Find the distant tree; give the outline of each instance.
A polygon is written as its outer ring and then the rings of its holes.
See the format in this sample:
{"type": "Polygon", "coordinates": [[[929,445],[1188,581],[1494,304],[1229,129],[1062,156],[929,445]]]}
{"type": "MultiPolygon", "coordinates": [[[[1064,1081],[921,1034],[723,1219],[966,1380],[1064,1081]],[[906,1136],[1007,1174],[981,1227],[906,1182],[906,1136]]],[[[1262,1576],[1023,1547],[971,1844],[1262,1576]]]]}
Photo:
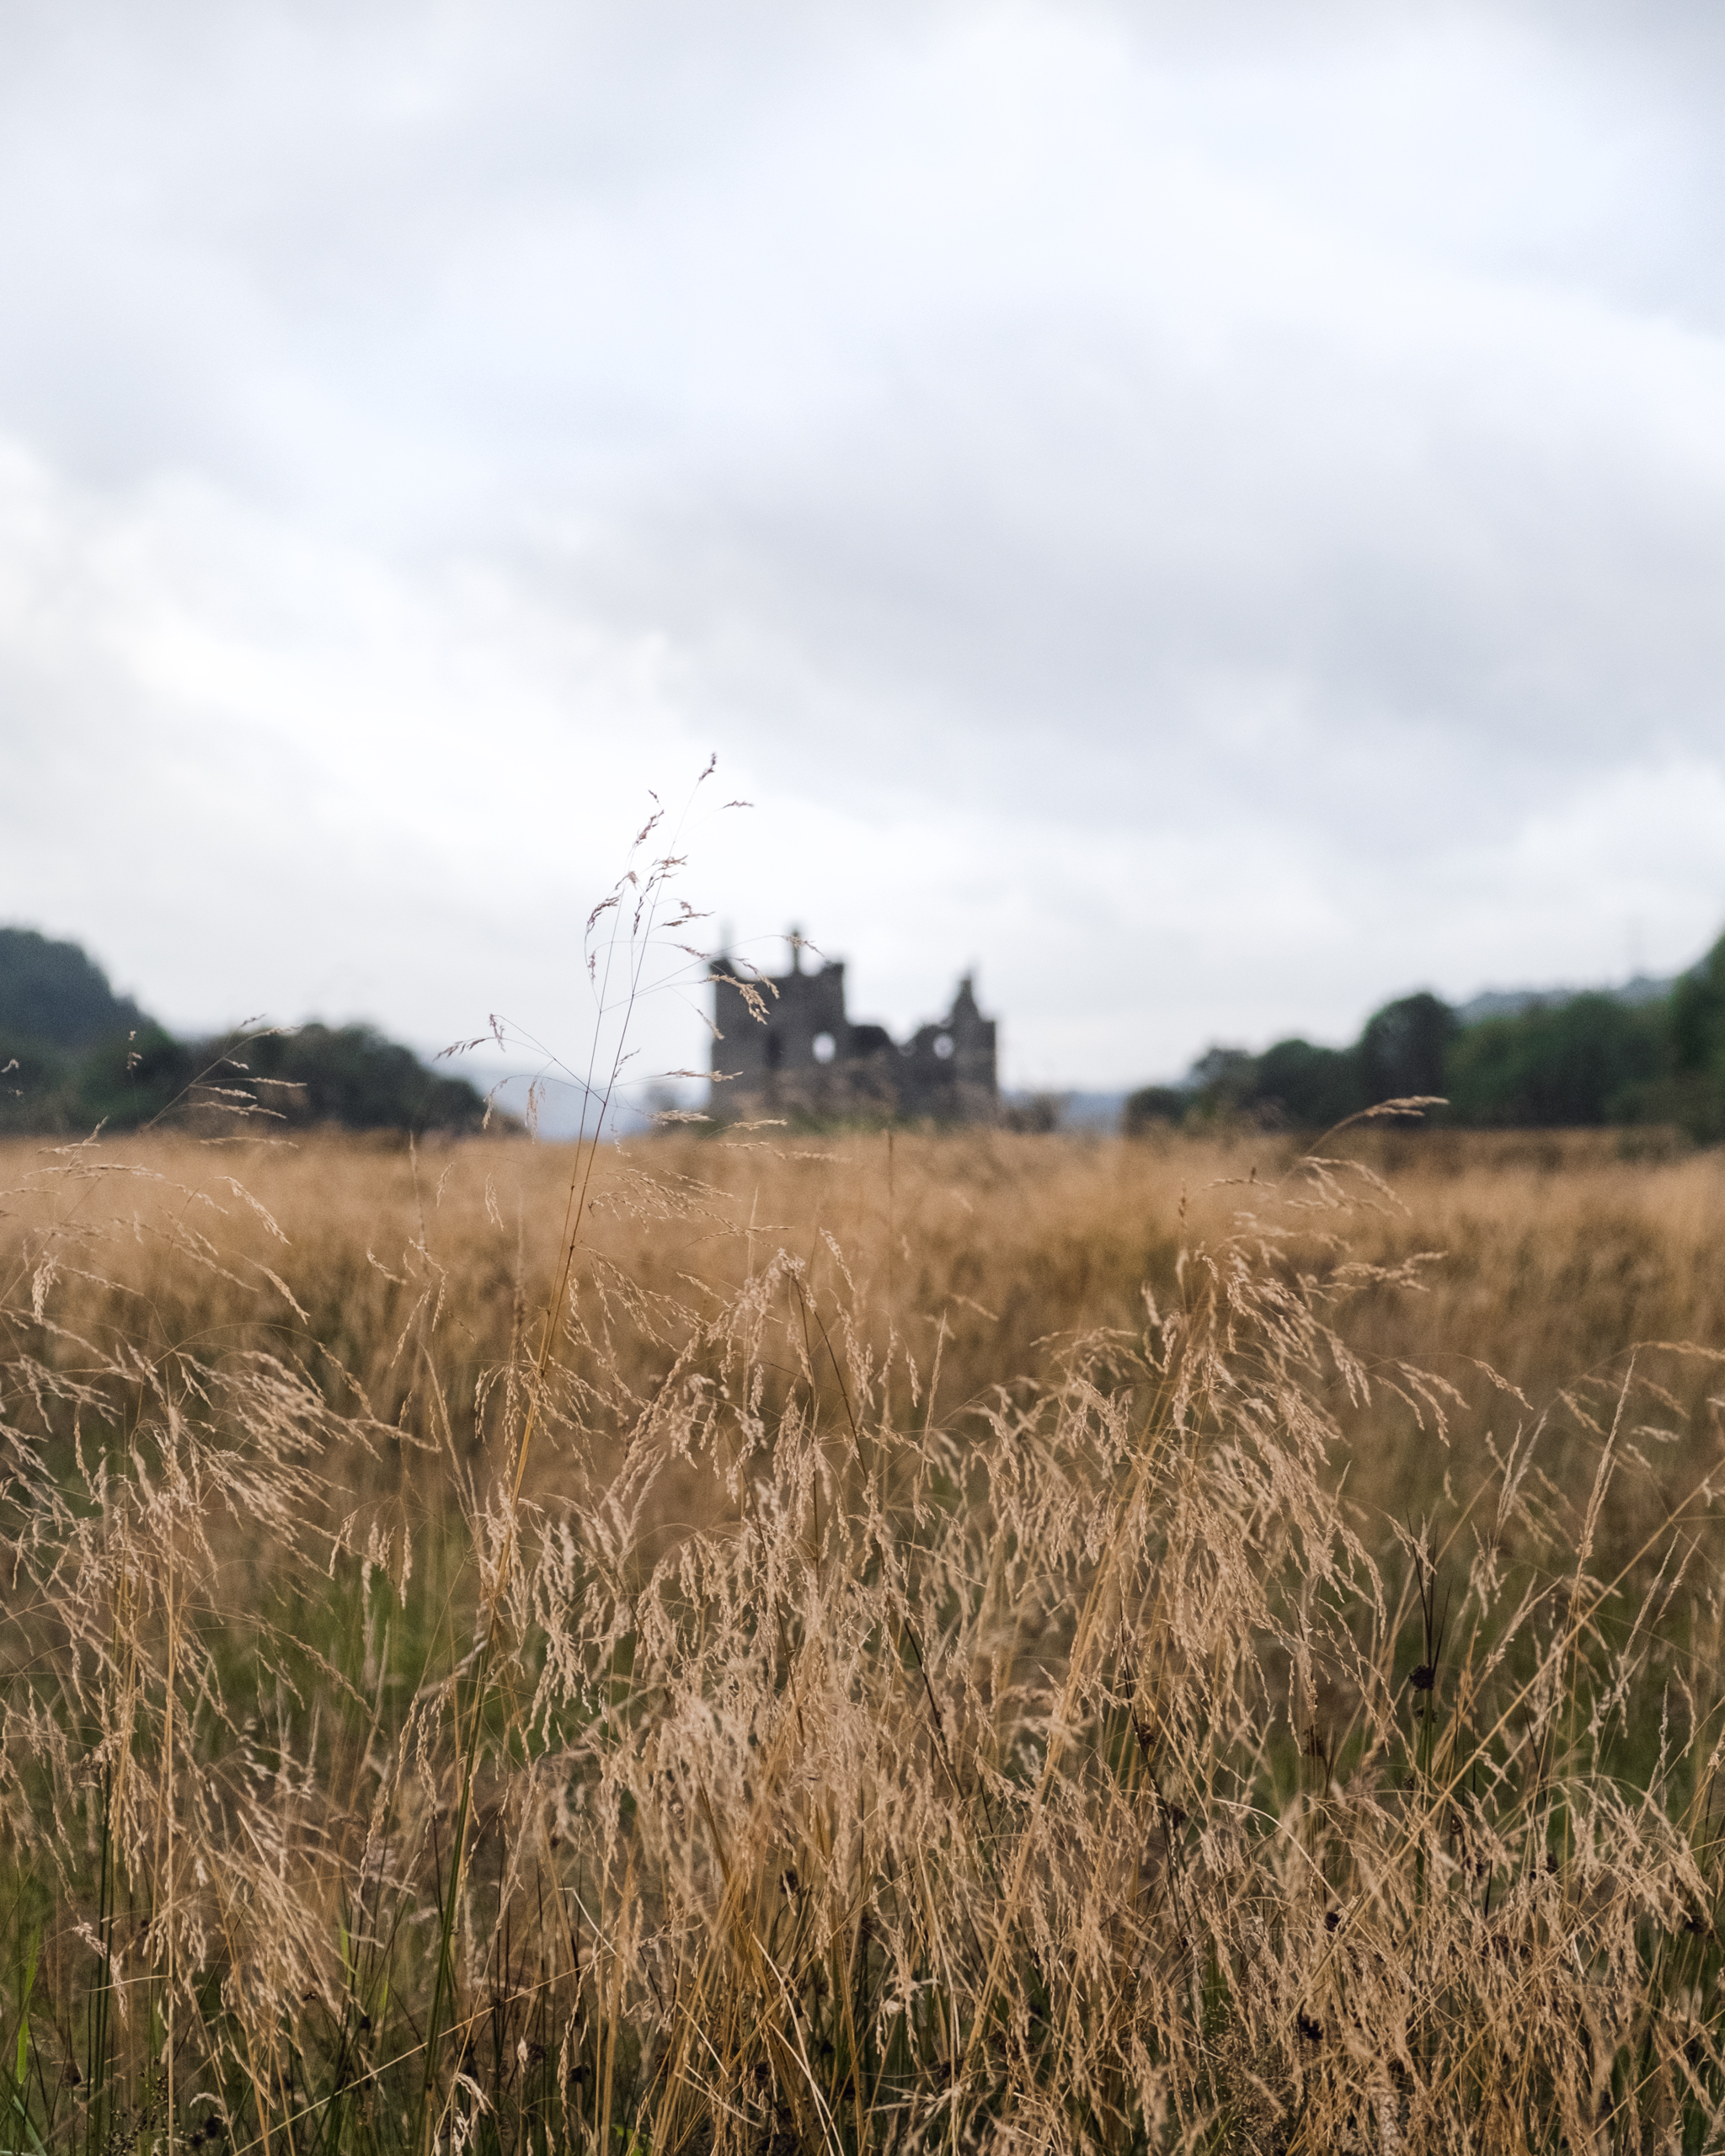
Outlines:
{"type": "Polygon", "coordinates": [[[233,1075],[222,1082],[252,1087],[261,1103],[291,1123],[334,1123],[357,1129],[474,1130],[483,1122],[485,1101],[468,1081],[429,1070],[410,1049],[364,1026],[331,1027],[312,1023],[288,1033],[259,1037],[235,1051],[233,1075]]]}
{"type": "Polygon", "coordinates": [[[1646,1089],[1638,1101],[1644,1119],[1674,1122],[1701,1142],[1715,1142],[1725,1137],[1725,937],[1717,942],[1702,962],[1678,981],[1667,1005],[1670,1074],[1661,1085],[1646,1089]]]}
{"type": "Polygon", "coordinates": [[[1051,1091],[1038,1091],[1006,1103],[1001,1113],[1001,1127],[1014,1133],[1031,1134],[1049,1134],[1058,1130],[1065,1103],[1063,1096],[1051,1091]]]}
{"type": "Polygon", "coordinates": [[[115,996],[104,971],[74,942],[51,941],[33,930],[0,926],[0,1034],[77,1052],[148,1023],[132,1001],[115,996]]]}
{"type": "Polygon", "coordinates": [[[0,926],[0,1133],[48,1134],[135,1129],[161,1118],[205,1125],[261,1110],[292,1124],[333,1123],[353,1129],[461,1131],[478,1129],[485,1118],[485,1102],[471,1083],[427,1068],[412,1051],[368,1027],[312,1025],[232,1046],[181,1042],[143,1014],[131,1000],[115,996],[103,970],[76,943],[51,941],[33,930],[0,926]]]}
{"type": "Polygon", "coordinates": [[[1175,1126],[1182,1122],[1194,1097],[1192,1092],[1182,1088],[1166,1086],[1147,1086],[1128,1094],[1122,1107],[1122,1130],[1127,1136],[1141,1135],[1152,1129],[1175,1126]]]}
{"type": "Polygon", "coordinates": [[[1725,937],[1719,938],[1700,965],[1678,980],[1669,1006],[1674,1069],[1681,1075],[1704,1075],[1725,1078],[1725,937]]]}
{"type": "Polygon", "coordinates": [[[1270,1127],[1321,1131],[1345,1118],[1363,1105],[1355,1051],[1324,1049],[1297,1038],[1279,1042],[1259,1056],[1236,1048],[1213,1047],[1194,1065],[1185,1088],[1147,1087],[1129,1097],[1123,1119],[1127,1130],[1158,1122],[1242,1118],[1270,1127]]]}
{"type": "Polygon", "coordinates": [[[74,1058],[39,1038],[0,1034],[0,1134],[58,1134],[74,1128],[77,1118],[72,1107],[72,1086],[76,1066],[74,1058]]]}
{"type": "Polygon", "coordinates": [[[1361,1084],[1358,1050],[1326,1049],[1295,1037],[1275,1043],[1258,1058],[1247,1102],[1265,1121],[1274,1120],[1300,1130],[1321,1131],[1333,1127],[1370,1103],[1361,1084]]]}
{"type": "Polygon", "coordinates": [[[1368,1020],[1355,1051],[1364,1106],[1397,1098],[1440,1096],[1444,1093],[1446,1053],[1460,1027],[1452,1008],[1429,991],[1421,991],[1385,1006],[1368,1020]]]}
{"type": "Polygon", "coordinates": [[[209,1059],[147,1020],[126,1034],[104,1041],[78,1059],[72,1095],[77,1127],[87,1133],[99,1125],[113,1130],[132,1129],[163,1114],[180,1097],[209,1059]]]}
{"type": "Polygon", "coordinates": [[[1194,1062],[1188,1075],[1188,1086],[1199,1090],[1235,1091],[1249,1083],[1257,1059],[1247,1049],[1214,1044],[1194,1062]]]}
{"type": "Polygon", "coordinates": [[[1202,1120],[1239,1115],[1251,1101],[1256,1081],[1258,1059],[1247,1050],[1226,1046],[1212,1046],[1194,1063],[1188,1077],[1188,1114],[1202,1120]]]}
{"type": "Polygon", "coordinates": [[[1530,1128],[1576,1128],[1643,1118],[1670,1064],[1669,1016],[1663,1004],[1628,1006],[1606,995],[1589,994],[1509,1017],[1487,1019],[1461,1032],[1450,1045],[1446,1085],[1456,1120],[1471,1125],[1530,1128]]]}

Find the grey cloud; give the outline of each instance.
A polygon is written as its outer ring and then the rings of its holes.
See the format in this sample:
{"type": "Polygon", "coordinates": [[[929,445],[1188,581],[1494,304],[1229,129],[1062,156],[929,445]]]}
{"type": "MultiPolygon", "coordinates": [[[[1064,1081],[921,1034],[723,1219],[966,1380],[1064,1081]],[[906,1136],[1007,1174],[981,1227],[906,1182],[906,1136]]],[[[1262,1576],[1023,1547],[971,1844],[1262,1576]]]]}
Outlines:
{"type": "MultiPolygon", "coordinates": [[[[571,764],[637,722],[617,680],[649,653],[661,707],[798,804],[841,804],[848,835],[953,830],[952,873],[913,858],[873,937],[881,1006],[911,1001],[921,910],[937,904],[953,937],[1016,939],[1006,979],[1037,1038],[1121,1070],[1182,1033],[1349,1013],[1400,969],[1497,969],[1492,909],[1522,908],[1531,969],[1564,933],[1557,865],[1526,835],[1632,773],[1717,771],[1725,639],[1725,361],[1716,15],[1700,8],[163,8],[22,13],[0,94],[0,259],[13,327],[0,350],[0,428],[120,525],[169,476],[201,490],[210,559],[225,515],[270,531],[226,584],[195,562],[142,600],[211,632],[216,658],[73,662],[27,639],[6,663],[15,770],[99,705],[157,744],[234,730],[207,796],[318,824],[320,792],[377,784],[292,757],[266,681],[272,652],[318,690],[380,669],[379,729],[414,753],[416,681],[312,617],[370,579],[441,633],[474,717],[556,710],[571,764]],[[611,654],[596,691],[558,637],[611,654]]],[[[1706,925],[1700,842],[1669,874],[1643,832],[1653,898],[1674,937],[1706,925]]],[[[450,816],[433,803],[390,856],[428,894],[450,816]]],[[[786,853],[781,876],[821,877],[865,913],[863,867],[786,853]]],[[[97,784],[164,792],[174,762],[132,747],[97,784]]],[[[127,904],[119,863],[80,866],[93,918],[127,904]]],[[[193,902],[184,879],[150,868],[159,940],[193,902]]],[[[738,863],[734,891],[778,910],[766,870],[738,863]]],[[[339,882],[339,818],[313,851],[339,882]]],[[[276,936],[272,979],[294,980],[290,938],[276,936]]]]}
{"type": "Polygon", "coordinates": [[[619,601],[633,620],[669,620],[711,666],[734,724],[765,739],[792,719],[810,754],[830,755],[857,786],[916,757],[1010,795],[1018,780],[1001,762],[976,766],[979,746],[1066,747],[1045,771],[1044,801],[1085,812],[1140,813],[1124,777],[1278,797],[1308,811],[1341,790],[1375,792],[1410,765],[1476,801],[1477,759],[1492,757],[1496,813],[1510,817],[1562,769],[1596,769],[1633,752],[1714,745],[1725,631],[1716,595],[1725,563],[1725,496],[1717,472],[1663,469],[1635,438],[1529,445],[1509,415],[1450,411],[1418,381],[1363,384],[1340,367],[1270,379],[1267,360],[1195,391],[1144,349],[1119,355],[1119,399],[1085,397],[1081,350],[1039,367],[1015,355],[968,401],[949,386],[975,378],[962,363],[836,436],[798,443],[785,465],[722,476],[708,494],[647,519],[616,551],[634,573],[619,601]],[[798,685],[824,677],[846,684],[825,728],[798,685]],[[728,682],[736,623],[750,625],[741,678],[728,682]]]}

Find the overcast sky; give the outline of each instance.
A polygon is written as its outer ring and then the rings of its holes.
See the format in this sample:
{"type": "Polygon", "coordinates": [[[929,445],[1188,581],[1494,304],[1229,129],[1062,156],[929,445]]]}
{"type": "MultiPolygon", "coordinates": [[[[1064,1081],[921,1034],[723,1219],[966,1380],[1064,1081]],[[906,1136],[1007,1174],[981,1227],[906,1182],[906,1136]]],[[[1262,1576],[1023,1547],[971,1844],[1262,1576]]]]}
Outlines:
{"type": "MultiPolygon", "coordinates": [[[[853,1015],[902,1024],[935,1014],[966,967],[1000,1017],[1009,1082],[1112,1085],[1177,1073],[1209,1042],[1344,1037],[1391,995],[1674,970],[1725,926],[1725,23],[1717,7],[1095,6],[783,0],[120,6],[12,0],[0,19],[0,916],[77,938],[170,1024],[366,1016],[424,1046],[479,1030],[496,1010],[573,1057],[585,1035],[579,930],[657,791],[676,812],[716,750],[685,828],[686,893],[767,964],[788,921],[850,963],[853,1015]]],[[[642,1038],[648,1061],[705,1061],[695,995],[658,1000],[642,1038]]]]}

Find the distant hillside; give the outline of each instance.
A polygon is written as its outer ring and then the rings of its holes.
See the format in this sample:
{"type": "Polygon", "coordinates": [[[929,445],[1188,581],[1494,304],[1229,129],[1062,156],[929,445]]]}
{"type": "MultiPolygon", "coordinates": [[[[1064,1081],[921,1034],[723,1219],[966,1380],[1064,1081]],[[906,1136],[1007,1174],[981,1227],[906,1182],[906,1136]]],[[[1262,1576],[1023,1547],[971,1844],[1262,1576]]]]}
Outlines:
{"type": "Polygon", "coordinates": [[[115,996],[103,971],[73,942],[51,941],[34,930],[0,926],[0,1035],[70,1051],[83,1050],[147,1022],[133,1001],[115,996]]]}
{"type": "Polygon", "coordinates": [[[1466,1027],[1492,1018],[1517,1017],[1532,1009],[1556,1009],[1590,994],[1634,1008],[1669,998],[1682,976],[1660,978],[1638,974],[1620,986],[1601,990],[1586,990],[1566,985],[1537,989],[1485,990],[1454,1008],[1458,1021],[1466,1027]]]}
{"type": "Polygon", "coordinates": [[[0,928],[0,1134],[80,1136],[99,1126],[118,1131],[158,1122],[202,1131],[233,1130],[248,1120],[274,1129],[333,1123],[354,1129],[457,1132],[478,1129],[485,1118],[485,1101],[466,1080],[429,1070],[413,1051],[366,1027],[305,1027],[201,1042],[179,1040],[128,1000],[115,996],[102,969],[77,946],[19,928],[0,928]]]}

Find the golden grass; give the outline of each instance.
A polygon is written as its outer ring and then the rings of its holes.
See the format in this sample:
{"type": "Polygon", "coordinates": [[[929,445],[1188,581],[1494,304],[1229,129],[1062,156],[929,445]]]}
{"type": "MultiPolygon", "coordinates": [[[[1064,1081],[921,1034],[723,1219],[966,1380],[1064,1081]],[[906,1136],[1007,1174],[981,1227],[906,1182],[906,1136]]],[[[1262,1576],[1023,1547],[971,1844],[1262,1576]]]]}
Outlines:
{"type": "MultiPolygon", "coordinates": [[[[576,1272],[583,1313],[627,1304],[630,1319],[610,1336],[613,1372],[644,1399],[671,1365],[694,1309],[732,1294],[780,1247],[796,1256],[823,1292],[854,1281],[853,1316],[878,1363],[892,1349],[900,1411],[939,1357],[938,1408],[948,1411],[1055,1369],[1065,1344],[1096,1331],[1141,1326],[1145,1290],[1167,1299],[1182,1245],[1217,1235],[1295,1155],[1285,1140],[1097,1142],[980,1132],[946,1136],[661,1137],[599,1155],[576,1272]]],[[[0,1265],[21,1283],[51,1235],[61,1321],[163,1352],[318,1348],[331,1396],[441,1450],[444,1417],[464,1458],[479,1444],[496,1399],[481,1385],[535,1333],[553,1276],[574,1149],[497,1141],[430,1149],[334,1137],[283,1147],[204,1147],[170,1138],[66,1155],[19,1144],[0,1149],[0,1265]]],[[[1637,1342],[1725,1343],[1725,1153],[1636,1160],[1607,1134],[1374,1134],[1352,1133],[1342,1150],[1391,1180],[1397,1203],[1352,1220],[1352,1254],[1388,1267],[1434,1252],[1418,1291],[1365,1292],[1350,1313],[1349,1342],[1366,1362],[1410,1359],[1449,1377],[1484,1406],[1494,1397],[1471,1373],[1484,1363],[1544,1408],[1565,1385],[1615,1368],[1637,1342]]],[[[1393,1511],[1429,1491],[1429,1448],[1406,1449],[1392,1401],[1373,1402],[1398,1441],[1361,1462],[1380,1507],[1393,1511]]],[[[1698,1364],[1685,1382],[1685,1407],[1706,1416],[1711,1380],[1698,1364]]]]}
{"type": "Polygon", "coordinates": [[[1349,1166],[1300,1162],[1281,1141],[1085,1143],[1007,1135],[659,1138],[596,1159],[566,1310],[546,1336],[573,1164],[558,1149],[483,1142],[416,1154],[351,1142],[211,1148],[168,1139],[0,1159],[8,1674],[0,1748],[13,1898],[8,2145],[124,2148],[815,2150],[1022,2143],[1064,2148],[1713,2147],[1725,2123],[1713,1786],[1721,1745],[1717,1353],[1725,1344],[1720,1159],[1622,1160],[1604,1144],[1362,1134],[1349,1166]]]}

